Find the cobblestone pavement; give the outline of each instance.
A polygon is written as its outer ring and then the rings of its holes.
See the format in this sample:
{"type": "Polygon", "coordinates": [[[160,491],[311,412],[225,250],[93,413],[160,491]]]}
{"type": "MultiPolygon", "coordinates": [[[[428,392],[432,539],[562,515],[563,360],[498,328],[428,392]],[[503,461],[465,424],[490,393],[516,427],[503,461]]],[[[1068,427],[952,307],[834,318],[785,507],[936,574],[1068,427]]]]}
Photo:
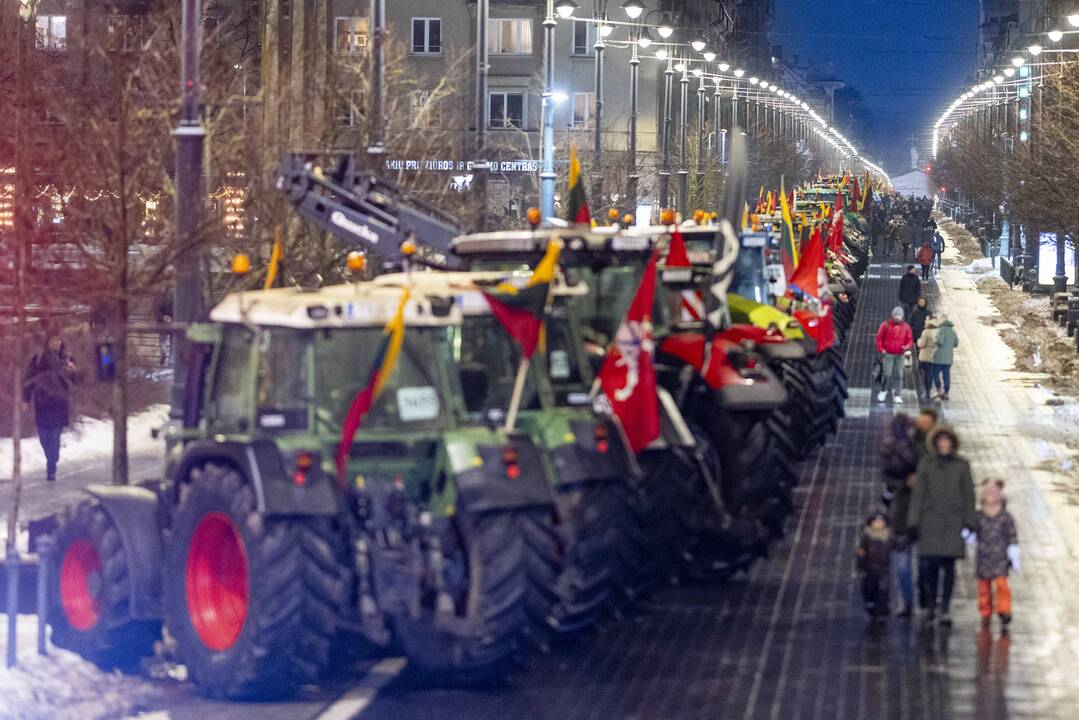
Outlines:
{"type": "MultiPolygon", "coordinates": [[[[957,426],[979,479],[991,474],[1005,478],[1024,549],[1024,569],[1013,581],[1016,619],[1010,637],[980,630],[971,561],[962,562],[951,631],[921,628],[918,623],[894,619],[881,631],[866,625],[851,557],[865,509],[880,498],[877,446],[895,407],[872,402],[869,389],[876,327],[895,304],[901,263],[874,265],[862,297],[848,356],[852,390],[847,418],[819,457],[803,465],[796,512],[787,541],[747,576],[721,587],[683,587],[664,590],[637,614],[606,627],[577,646],[558,649],[505,687],[474,690],[429,689],[405,672],[383,690],[361,715],[380,720],[426,718],[599,720],[753,718],[789,719],[878,718],[924,719],[1073,718],[1079,713],[1079,679],[1075,679],[1079,648],[1067,622],[1079,616],[1079,594],[1065,592],[1075,570],[1079,513],[1052,474],[1036,468],[1068,457],[1060,427],[1077,406],[1049,406],[1034,377],[1007,372],[1012,356],[993,328],[989,305],[959,268],[946,267],[940,284],[929,295],[955,319],[961,343],[953,373],[952,398],[944,409],[946,420],[957,426]]],[[[907,373],[904,410],[915,411],[918,403],[907,373]]]]}

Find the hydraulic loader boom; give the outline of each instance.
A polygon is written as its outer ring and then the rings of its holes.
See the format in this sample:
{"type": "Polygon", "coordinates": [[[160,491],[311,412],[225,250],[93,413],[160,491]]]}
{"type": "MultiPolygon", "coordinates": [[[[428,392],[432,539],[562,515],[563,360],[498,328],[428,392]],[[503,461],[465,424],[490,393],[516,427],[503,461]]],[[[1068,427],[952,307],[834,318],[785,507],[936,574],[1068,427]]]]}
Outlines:
{"type": "Polygon", "coordinates": [[[283,159],[276,186],[286,193],[299,214],[318,225],[349,247],[359,248],[379,257],[388,268],[400,268],[405,257],[400,247],[409,239],[416,244],[415,260],[441,269],[464,269],[464,264],[452,254],[451,240],[462,233],[462,228],[454,217],[416,198],[391,182],[357,171],[349,156],[342,156],[334,170],[328,174],[309,156],[290,154],[283,159]]]}

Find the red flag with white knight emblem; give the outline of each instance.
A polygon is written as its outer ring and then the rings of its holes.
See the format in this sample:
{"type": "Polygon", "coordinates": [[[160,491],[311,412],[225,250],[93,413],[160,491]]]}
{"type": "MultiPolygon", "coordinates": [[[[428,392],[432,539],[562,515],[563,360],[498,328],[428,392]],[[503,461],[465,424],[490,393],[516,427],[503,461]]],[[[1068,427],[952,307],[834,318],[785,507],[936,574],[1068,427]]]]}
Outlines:
{"type": "Polygon", "coordinates": [[[620,420],[633,451],[639,452],[660,435],[659,412],[655,371],[652,358],[653,343],[652,311],[655,291],[657,258],[654,254],[646,266],[639,286],[624,320],[619,327],[598,377],[601,389],[607,397],[614,412],[620,420]]]}

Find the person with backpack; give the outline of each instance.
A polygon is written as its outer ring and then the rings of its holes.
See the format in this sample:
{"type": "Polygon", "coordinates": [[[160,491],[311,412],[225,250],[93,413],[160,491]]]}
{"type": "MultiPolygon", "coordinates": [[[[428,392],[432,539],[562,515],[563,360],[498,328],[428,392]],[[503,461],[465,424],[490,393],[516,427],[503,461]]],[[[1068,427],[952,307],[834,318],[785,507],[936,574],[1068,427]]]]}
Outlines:
{"type": "Polygon", "coordinates": [[[878,351],[882,365],[882,388],[878,393],[878,402],[884,402],[890,391],[896,405],[903,402],[901,395],[903,384],[904,356],[913,346],[913,337],[911,327],[904,320],[904,309],[896,306],[893,310],[891,317],[880,325],[876,338],[878,351]]]}
{"type": "Polygon", "coordinates": [[[79,370],[73,359],[68,356],[61,337],[55,333],[50,333],[43,350],[32,358],[23,380],[23,408],[28,409],[32,404],[40,443],[46,458],[46,478],[49,483],[56,480],[60,449],[60,442],[63,429],[70,423],[70,398],[72,386],[80,380],[79,370]]]}

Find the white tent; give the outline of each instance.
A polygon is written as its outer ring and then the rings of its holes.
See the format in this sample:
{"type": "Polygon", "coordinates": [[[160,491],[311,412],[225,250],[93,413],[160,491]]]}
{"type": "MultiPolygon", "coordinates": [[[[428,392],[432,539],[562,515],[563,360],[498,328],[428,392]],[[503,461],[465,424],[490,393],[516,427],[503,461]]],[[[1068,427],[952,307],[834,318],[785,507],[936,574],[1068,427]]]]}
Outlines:
{"type": "Polygon", "coordinates": [[[931,188],[929,178],[925,173],[919,170],[915,170],[892,179],[892,185],[896,192],[905,195],[912,195],[916,197],[931,197],[935,194],[931,188]]]}

